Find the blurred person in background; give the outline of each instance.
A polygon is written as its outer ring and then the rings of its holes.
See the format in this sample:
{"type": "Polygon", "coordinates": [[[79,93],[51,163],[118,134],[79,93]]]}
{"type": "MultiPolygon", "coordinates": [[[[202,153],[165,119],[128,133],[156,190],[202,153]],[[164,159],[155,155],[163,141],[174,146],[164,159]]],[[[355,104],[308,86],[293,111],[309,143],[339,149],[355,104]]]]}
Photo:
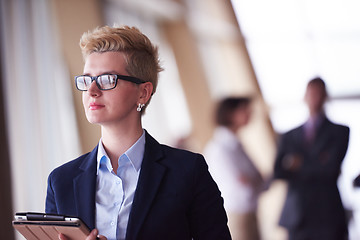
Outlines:
{"type": "Polygon", "coordinates": [[[309,110],[309,119],[302,125],[282,135],[279,144],[275,164],[274,174],[276,179],[282,179],[288,182],[288,191],[279,224],[288,230],[290,240],[342,240],[347,239],[347,224],[344,210],[337,185],[337,180],[340,173],[342,162],[347,151],[349,138],[349,127],[332,123],[326,116],[324,109],[324,105],[327,98],[327,94],[325,82],[320,78],[310,80],[307,86],[304,98],[309,110]]]}
{"type": "MultiPolygon", "coordinates": [[[[101,239],[117,240],[132,239],[142,240],[157,239],[185,240],[189,239],[226,240],[231,239],[227,224],[227,219],[219,189],[208,171],[206,163],[202,155],[169,147],[158,143],[142,126],[142,116],[156,89],[159,73],[162,69],[159,63],[157,47],[153,45],[149,39],[136,28],[124,27],[114,28],[105,26],[83,34],[80,44],[85,63],[82,75],[75,77],[75,83],[78,90],[82,91],[83,105],[88,122],[101,125],[101,138],[97,146],[90,152],[53,170],[48,179],[48,186],[46,202],[46,213],[77,216],[85,222],[92,231],[86,240],[96,239],[99,233],[101,239]]],[[[67,239],[65,235],[60,234],[60,239],[67,239]]]]}
{"type": "Polygon", "coordinates": [[[242,128],[248,124],[251,114],[251,99],[247,97],[228,97],[219,102],[215,114],[216,128],[212,138],[205,147],[204,153],[209,166],[210,172],[217,183],[224,199],[224,205],[228,215],[230,232],[234,240],[257,240],[261,238],[258,229],[257,215],[258,198],[260,194],[265,188],[263,178],[245,151],[237,135],[242,128]]]}

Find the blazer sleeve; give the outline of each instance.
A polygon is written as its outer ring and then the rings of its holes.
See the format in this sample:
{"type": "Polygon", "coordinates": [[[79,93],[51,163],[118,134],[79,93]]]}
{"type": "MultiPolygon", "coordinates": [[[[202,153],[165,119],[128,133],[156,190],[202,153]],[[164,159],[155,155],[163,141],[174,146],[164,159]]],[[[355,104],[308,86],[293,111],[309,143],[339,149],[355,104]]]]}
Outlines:
{"type": "Polygon", "coordinates": [[[305,166],[303,170],[304,174],[303,175],[309,179],[316,180],[322,179],[327,180],[331,180],[336,181],[339,174],[340,174],[341,168],[342,163],[345,156],[348,148],[349,136],[349,128],[344,126],[338,125],[332,125],[330,129],[327,132],[327,138],[323,142],[323,146],[319,152],[312,157],[316,159],[310,159],[309,163],[305,166]]]}
{"type": "Polygon", "coordinates": [[[320,137],[310,148],[304,148],[299,141],[299,130],[288,132],[281,137],[275,162],[274,174],[276,179],[278,178],[290,180],[295,179],[303,181],[319,181],[336,180],[339,174],[342,162],[347,151],[349,138],[349,128],[344,126],[337,125],[329,123],[322,131],[320,137]],[[284,161],[290,157],[288,156],[300,158],[301,164],[299,168],[294,171],[289,170],[284,167],[284,161]]]}
{"type": "Polygon", "coordinates": [[[197,161],[198,164],[196,174],[194,178],[193,192],[194,194],[192,203],[190,207],[190,221],[192,234],[194,240],[206,240],[231,239],[231,238],[227,224],[227,217],[223,205],[223,200],[216,184],[212,178],[208,170],[208,167],[202,155],[198,155],[199,161],[197,161]]]}
{"type": "Polygon", "coordinates": [[[52,188],[52,184],[51,177],[52,175],[50,174],[48,178],[47,193],[45,207],[45,212],[49,214],[49,213],[53,214],[57,214],[58,212],[56,207],[56,203],[53,189],[52,188]]]}
{"type": "Polygon", "coordinates": [[[293,173],[284,168],[284,158],[287,153],[289,147],[288,145],[291,140],[289,137],[289,133],[285,133],[287,134],[282,134],[279,138],[277,152],[275,160],[274,171],[274,178],[277,179],[290,179],[293,173]]]}

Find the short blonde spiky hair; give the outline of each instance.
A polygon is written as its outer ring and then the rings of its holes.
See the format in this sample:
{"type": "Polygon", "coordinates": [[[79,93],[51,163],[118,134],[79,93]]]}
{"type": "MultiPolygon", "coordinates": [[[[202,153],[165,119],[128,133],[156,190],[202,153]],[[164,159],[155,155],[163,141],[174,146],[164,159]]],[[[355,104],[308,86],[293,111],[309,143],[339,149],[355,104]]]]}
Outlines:
{"type": "Polygon", "coordinates": [[[124,26],[120,27],[114,27],[105,26],[99,27],[91,31],[85,32],[80,39],[80,46],[84,61],[91,53],[98,52],[118,51],[125,54],[125,60],[127,64],[126,70],[130,76],[136,77],[153,84],[153,93],[155,93],[158,81],[158,76],[162,69],[158,55],[158,50],[157,46],[153,45],[147,36],[142,33],[135,27],[124,26]]]}

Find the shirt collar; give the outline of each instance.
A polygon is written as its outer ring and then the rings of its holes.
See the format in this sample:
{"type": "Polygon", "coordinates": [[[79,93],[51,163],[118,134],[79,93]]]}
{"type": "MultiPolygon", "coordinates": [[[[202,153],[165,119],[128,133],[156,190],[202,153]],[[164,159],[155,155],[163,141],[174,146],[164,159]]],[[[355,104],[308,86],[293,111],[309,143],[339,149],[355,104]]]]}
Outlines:
{"type": "Polygon", "coordinates": [[[310,117],[305,124],[305,128],[316,129],[319,127],[326,118],[326,117],[324,113],[320,113],[316,115],[310,117]]]}
{"type": "MultiPolygon", "coordinates": [[[[129,160],[136,171],[139,171],[141,166],[145,150],[145,132],[143,129],[143,132],[140,138],[122,155],[126,155],[129,160]]],[[[102,139],[100,139],[98,144],[97,161],[97,176],[99,171],[100,165],[101,163],[106,164],[107,169],[110,171],[114,170],[113,169],[110,160],[104,148],[102,143],[102,139]]]]}

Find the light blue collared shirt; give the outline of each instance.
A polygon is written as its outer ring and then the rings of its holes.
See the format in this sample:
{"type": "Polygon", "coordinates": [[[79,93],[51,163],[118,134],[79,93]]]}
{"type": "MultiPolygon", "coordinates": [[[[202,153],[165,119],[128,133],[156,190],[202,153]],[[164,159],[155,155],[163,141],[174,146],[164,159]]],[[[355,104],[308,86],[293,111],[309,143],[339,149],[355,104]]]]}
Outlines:
{"type": "Polygon", "coordinates": [[[132,146],[123,154],[119,157],[118,162],[117,176],[114,172],[109,158],[103,146],[101,138],[99,142],[97,157],[97,176],[96,199],[96,227],[99,231],[99,234],[106,236],[108,240],[121,240],[125,239],[127,226],[133,200],[138,180],[145,149],[145,130],[142,135],[133,146],[132,146]]]}

